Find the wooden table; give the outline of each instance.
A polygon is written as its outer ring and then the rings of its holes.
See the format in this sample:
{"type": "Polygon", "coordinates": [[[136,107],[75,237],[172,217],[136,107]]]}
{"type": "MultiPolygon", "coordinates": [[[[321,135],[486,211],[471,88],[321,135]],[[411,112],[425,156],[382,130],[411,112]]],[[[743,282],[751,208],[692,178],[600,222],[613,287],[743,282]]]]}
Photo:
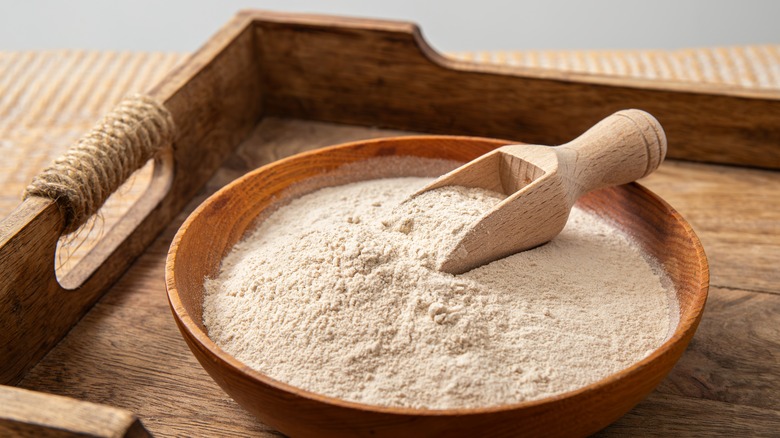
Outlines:
{"type": "MultiPolygon", "coordinates": [[[[600,433],[605,436],[626,435],[651,436],[691,435],[776,436],[780,430],[780,293],[780,172],[669,161],[643,182],[681,212],[699,234],[711,263],[711,293],[700,328],[682,359],[656,391],[624,417],[600,433]]],[[[209,378],[188,350],[175,325],[167,304],[163,276],[165,258],[170,241],[187,214],[210,194],[229,181],[265,163],[308,149],[351,140],[401,134],[396,132],[287,119],[266,119],[226,162],[208,184],[146,252],[80,322],[20,383],[21,387],[124,408],[135,412],[149,431],[158,436],[237,436],[278,434],[246,413],[209,378]]]]}

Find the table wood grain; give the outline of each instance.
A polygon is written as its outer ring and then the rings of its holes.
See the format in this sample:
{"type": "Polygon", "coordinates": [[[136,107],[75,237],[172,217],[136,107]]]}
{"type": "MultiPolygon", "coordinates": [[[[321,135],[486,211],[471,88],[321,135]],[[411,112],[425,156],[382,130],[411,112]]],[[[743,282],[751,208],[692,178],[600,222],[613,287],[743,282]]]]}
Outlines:
{"type": "MultiPolygon", "coordinates": [[[[701,325],[689,348],[667,379],[646,400],[599,435],[603,436],[700,436],[704,435],[777,436],[780,426],[780,291],[780,172],[672,161],[665,162],[657,172],[642,182],[679,210],[699,234],[711,263],[712,287],[701,325]]],[[[148,430],[157,436],[270,436],[279,434],[247,414],[213,382],[194,359],[177,330],[168,307],[163,275],[168,244],[187,214],[215,190],[251,169],[297,152],[345,141],[402,134],[390,131],[283,119],[265,119],[219,170],[202,191],[65,338],[29,372],[18,386],[123,408],[135,412],[148,430]]]]}

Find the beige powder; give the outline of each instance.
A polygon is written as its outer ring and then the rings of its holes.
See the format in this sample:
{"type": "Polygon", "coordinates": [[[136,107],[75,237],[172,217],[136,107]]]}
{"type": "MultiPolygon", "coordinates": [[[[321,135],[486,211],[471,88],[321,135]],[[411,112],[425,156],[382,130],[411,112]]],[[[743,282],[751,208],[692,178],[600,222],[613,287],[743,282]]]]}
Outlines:
{"type": "Polygon", "coordinates": [[[445,188],[400,203],[431,179],[427,178],[399,178],[368,181],[328,188],[300,197],[270,216],[227,255],[218,276],[205,282],[204,321],[210,336],[222,348],[250,366],[278,380],[317,393],[368,404],[438,409],[480,407],[532,400],[572,390],[597,381],[640,360],[665,340],[678,305],[635,244],[617,229],[595,217],[575,209],[565,230],[547,245],[506,258],[457,276],[435,271],[436,263],[466,226],[501,199],[497,194],[477,189],[445,188]]]}

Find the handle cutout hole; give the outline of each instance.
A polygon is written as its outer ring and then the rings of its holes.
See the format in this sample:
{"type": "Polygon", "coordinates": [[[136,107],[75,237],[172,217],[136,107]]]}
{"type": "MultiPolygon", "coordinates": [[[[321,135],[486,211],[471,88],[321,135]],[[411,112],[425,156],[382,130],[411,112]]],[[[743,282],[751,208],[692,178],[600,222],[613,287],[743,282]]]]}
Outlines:
{"type": "Polygon", "coordinates": [[[128,178],[106,201],[97,214],[75,232],[61,237],[58,241],[55,258],[55,273],[58,281],[64,289],[75,289],[82,285],[127,238],[166,195],[170,187],[173,175],[172,150],[167,147],[128,178]]]}

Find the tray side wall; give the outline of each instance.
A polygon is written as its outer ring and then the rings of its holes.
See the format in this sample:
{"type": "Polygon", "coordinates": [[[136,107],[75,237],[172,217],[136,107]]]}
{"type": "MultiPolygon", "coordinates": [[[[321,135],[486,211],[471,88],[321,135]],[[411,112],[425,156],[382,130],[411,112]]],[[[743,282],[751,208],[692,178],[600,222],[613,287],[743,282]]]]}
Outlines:
{"type": "Polygon", "coordinates": [[[780,169],[780,93],[752,91],[745,89],[580,74],[546,73],[542,70],[480,65],[445,59],[427,45],[414,24],[255,12],[256,40],[263,59],[262,77],[266,88],[265,102],[269,115],[424,132],[504,138],[539,144],[560,144],[569,141],[606,116],[621,109],[638,108],[654,114],[665,128],[669,142],[668,157],[692,160],[780,169]]]}

